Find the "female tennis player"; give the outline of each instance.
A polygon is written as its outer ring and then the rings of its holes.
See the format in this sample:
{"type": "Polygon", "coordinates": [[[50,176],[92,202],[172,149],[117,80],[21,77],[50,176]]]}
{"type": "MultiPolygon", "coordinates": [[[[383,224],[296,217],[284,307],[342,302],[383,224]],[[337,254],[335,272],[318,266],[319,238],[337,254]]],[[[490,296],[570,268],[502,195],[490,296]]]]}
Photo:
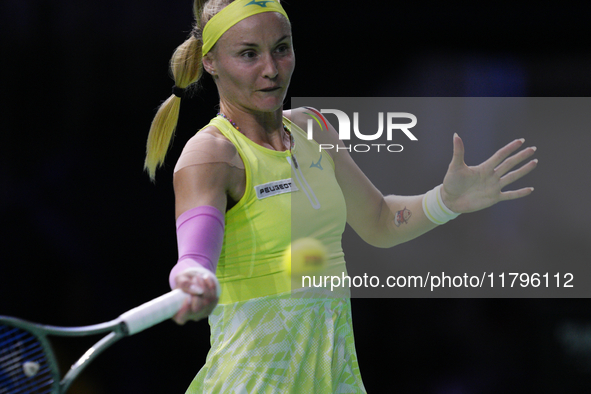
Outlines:
{"type": "Polygon", "coordinates": [[[315,140],[308,140],[304,130],[310,109],[300,108],[284,111],[282,107],[295,65],[290,20],[278,1],[242,0],[194,0],[195,29],[174,54],[171,63],[174,80],[173,95],[162,104],[152,124],[147,145],[146,168],[152,178],[163,160],[176,125],[180,103],[186,89],[197,83],[205,70],[215,81],[219,96],[219,114],[188,141],[174,169],[179,260],[170,273],[170,287],[181,288],[193,297],[174,318],[179,324],[209,316],[212,344],[205,363],[189,387],[186,393],[365,393],[354,347],[349,297],[292,296],[289,278],[285,275],[281,257],[293,238],[314,237],[328,248],[328,272],[345,272],[341,238],[346,222],[369,244],[386,248],[414,238],[463,213],[480,210],[498,202],[530,195],[532,188],[502,192],[503,188],[536,168],[536,159],[517,169],[513,169],[533,154],[536,148],[521,149],[524,140],[514,140],[478,167],[465,166],[462,139],[453,135],[453,158],[442,184],[422,196],[383,196],[359,169],[346,150],[319,151],[319,144],[341,144],[334,128],[314,130],[315,140]]]}

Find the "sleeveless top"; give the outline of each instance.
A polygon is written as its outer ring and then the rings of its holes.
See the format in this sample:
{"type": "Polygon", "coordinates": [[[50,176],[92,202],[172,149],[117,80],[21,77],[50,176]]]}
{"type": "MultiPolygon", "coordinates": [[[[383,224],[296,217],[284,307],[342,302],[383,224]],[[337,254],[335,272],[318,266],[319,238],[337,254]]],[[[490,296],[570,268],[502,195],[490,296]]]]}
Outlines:
{"type": "Polygon", "coordinates": [[[256,144],[234,128],[225,118],[219,116],[209,122],[234,144],[245,166],[246,184],[244,195],[236,205],[226,212],[224,242],[216,273],[222,287],[221,304],[243,301],[263,296],[291,292],[291,281],[284,268],[283,257],[285,251],[292,241],[305,237],[312,237],[323,243],[327,249],[328,259],[327,269],[324,275],[341,275],[345,270],[345,262],[341,244],[341,238],[346,222],[346,207],[342,192],[336,180],[332,158],[313,140],[308,140],[305,132],[284,117],[284,124],[292,133],[295,143],[291,151],[275,151],[256,144]]]}

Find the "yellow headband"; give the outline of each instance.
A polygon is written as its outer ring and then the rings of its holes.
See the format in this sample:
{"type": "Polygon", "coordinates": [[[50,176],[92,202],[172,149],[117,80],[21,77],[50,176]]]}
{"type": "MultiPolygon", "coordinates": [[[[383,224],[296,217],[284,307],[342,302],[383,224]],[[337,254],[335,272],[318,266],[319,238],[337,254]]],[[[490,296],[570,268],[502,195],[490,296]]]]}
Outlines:
{"type": "Polygon", "coordinates": [[[279,3],[275,0],[236,0],[224,8],[214,16],[207,22],[203,31],[203,42],[202,55],[205,56],[224,33],[233,26],[242,20],[253,15],[265,12],[278,12],[285,16],[288,21],[289,19],[285,11],[279,3]]]}

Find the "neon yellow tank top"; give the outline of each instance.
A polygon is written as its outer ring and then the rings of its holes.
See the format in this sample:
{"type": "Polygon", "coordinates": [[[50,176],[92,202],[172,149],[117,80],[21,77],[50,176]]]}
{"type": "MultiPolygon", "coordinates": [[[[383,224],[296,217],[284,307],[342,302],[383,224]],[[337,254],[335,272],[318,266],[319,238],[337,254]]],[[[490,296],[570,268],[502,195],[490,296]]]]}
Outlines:
{"type": "Polygon", "coordinates": [[[249,300],[255,298],[285,293],[291,291],[291,281],[284,269],[282,261],[284,253],[291,241],[304,237],[312,237],[319,240],[326,246],[328,253],[328,268],[324,275],[340,275],[346,270],[341,241],[346,222],[346,207],[342,192],[336,180],[332,158],[313,140],[308,140],[305,132],[285,117],[283,123],[291,132],[295,141],[292,153],[276,151],[258,145],[239,132],[223,117],[219,116],[209,122],[234,144],[245,165],[246,183],[245,193],[239,202],[225,213],[225,232],[223,246],[216,274],[223,290],[219,303],[226,304],[249,300]]]}

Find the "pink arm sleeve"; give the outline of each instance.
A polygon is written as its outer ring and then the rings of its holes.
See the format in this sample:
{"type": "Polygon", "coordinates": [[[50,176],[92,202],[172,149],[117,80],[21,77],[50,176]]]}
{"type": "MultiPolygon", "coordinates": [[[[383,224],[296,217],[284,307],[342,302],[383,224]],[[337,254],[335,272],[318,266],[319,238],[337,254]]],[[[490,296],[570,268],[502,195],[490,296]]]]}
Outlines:
{"type": "Polygon", "coordinates": [[[177,239],[179,259],[177,263],[170,272],[169,279],[170,286],[174,289],[176,286],[176,276],[187,269],[197,267],[202,267],[214,273],[215,275],[218,260],[220,256],[223,242],[224,230],[224,214],[216,208],[212,206],[199,206],[185,212],[179,216],[176,223],[177,231],[177,239]]]}

